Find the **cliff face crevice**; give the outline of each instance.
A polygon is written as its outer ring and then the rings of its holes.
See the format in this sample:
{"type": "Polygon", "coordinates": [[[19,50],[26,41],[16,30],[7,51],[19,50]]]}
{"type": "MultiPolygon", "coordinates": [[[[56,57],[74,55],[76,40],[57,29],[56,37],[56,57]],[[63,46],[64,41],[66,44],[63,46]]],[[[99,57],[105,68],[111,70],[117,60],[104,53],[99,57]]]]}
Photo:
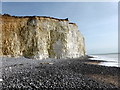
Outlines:
{"type": "Polygon", "coordinates": [[[0,31],[0,55],[3,56],[3,55],[15,57],[22,56],[30,58],[36,58],[40,59],[49,58],[58,58],[56,59],[65,58],[75,58],[80,57],[85,55],[85,51],[84,38],[79,31],[77,25],[73,23],[70,23],[68,20],[64,19],[59,19],[48,17],[30,16],[32,17],[19,17],[2,15],[0,21],[0,28],[2,28],[0,31]]]}

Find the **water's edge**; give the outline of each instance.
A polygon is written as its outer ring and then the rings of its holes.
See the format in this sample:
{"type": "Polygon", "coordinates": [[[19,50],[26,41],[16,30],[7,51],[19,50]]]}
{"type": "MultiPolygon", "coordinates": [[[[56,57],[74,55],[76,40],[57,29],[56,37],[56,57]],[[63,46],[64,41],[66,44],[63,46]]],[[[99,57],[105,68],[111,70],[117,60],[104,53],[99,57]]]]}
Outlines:
{"type": "Polygon", "coordinates": [[[106,62],[100,62],[98,65],[108,66],[113,67],[120,67],[118,59],[118,57],[120,54],[116,53],[112,53],[114,54],[102,54],[90,55],[90,56],[94,57],[89,59],[92,60],[102,60],[106,62]]]}

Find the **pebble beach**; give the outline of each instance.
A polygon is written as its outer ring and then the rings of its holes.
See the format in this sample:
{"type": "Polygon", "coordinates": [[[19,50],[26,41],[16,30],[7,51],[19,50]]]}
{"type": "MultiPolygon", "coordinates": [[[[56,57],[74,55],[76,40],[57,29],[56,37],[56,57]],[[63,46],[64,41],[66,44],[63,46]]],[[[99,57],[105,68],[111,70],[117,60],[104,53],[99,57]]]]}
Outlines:
{"type": "Polygon", "coordinates": [[[100,89],[105,90],[114,89],[118,90],[120,89],[119,80],[120,74],[119,72],[120,68],[116,67],[110,67],[97,65],[98,61],[90,61],[88,58],[84,59],[79,58],[73,59],[52,59],[38,60],[23,58],[25,57],[15,58],[1,57],[1,61],[0,70],[1,74],[0,81],[1,88],[4,90],[12,90],[16,89],[23,90],[49,90],[60,89],[67,90],[71,89],[78,90],[93,90],[100,89]],[[90,64],[90,62],[93,63],[97,63],[95,64],[90,64]]]}

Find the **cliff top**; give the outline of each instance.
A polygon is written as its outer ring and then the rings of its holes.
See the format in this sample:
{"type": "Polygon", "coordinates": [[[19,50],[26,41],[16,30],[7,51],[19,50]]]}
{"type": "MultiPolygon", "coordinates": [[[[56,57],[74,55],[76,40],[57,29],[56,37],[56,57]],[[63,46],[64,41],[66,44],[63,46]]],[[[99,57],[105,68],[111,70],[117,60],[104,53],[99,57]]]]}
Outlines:
{"type": "MultiPolygon", "coordinates": [[[[64,19],[60,19],[52,17],[46,16],[12,16],[8,14],[2,14],[4,15],[0,14],[0,16],[4,17],[8,17],[21,18],[36,18],[34,17],[42,18],[46,18],[53,19],[61,21],[69,21],[69,19],[68,18],[64,19]]],[[[73,24],[77,26],[76,23],[69,22],[71,23],[68,24],[73,24]]]]}

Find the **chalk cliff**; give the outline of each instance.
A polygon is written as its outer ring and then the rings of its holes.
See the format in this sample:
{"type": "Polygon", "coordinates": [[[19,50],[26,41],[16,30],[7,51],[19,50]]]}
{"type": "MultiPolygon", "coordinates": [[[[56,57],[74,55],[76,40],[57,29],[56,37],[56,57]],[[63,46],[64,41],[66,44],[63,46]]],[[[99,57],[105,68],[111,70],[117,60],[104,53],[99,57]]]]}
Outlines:
{"type": "Polygon", "coordinates": [[[75,58],[80,57],[85,55],[85,51],[84,38],[79,31],[77,25],[74,23],[70,23],[68,19],[59,19],[50,17],[34,16],[28,16],[20,17],[16,16],[2,15],[0,19],[0,55],[3,56],[3,55],[13,57],[24,56],[24,57],[40,59],[49,58],[58,58],[56,59],[65,58],[75,58]]]}

